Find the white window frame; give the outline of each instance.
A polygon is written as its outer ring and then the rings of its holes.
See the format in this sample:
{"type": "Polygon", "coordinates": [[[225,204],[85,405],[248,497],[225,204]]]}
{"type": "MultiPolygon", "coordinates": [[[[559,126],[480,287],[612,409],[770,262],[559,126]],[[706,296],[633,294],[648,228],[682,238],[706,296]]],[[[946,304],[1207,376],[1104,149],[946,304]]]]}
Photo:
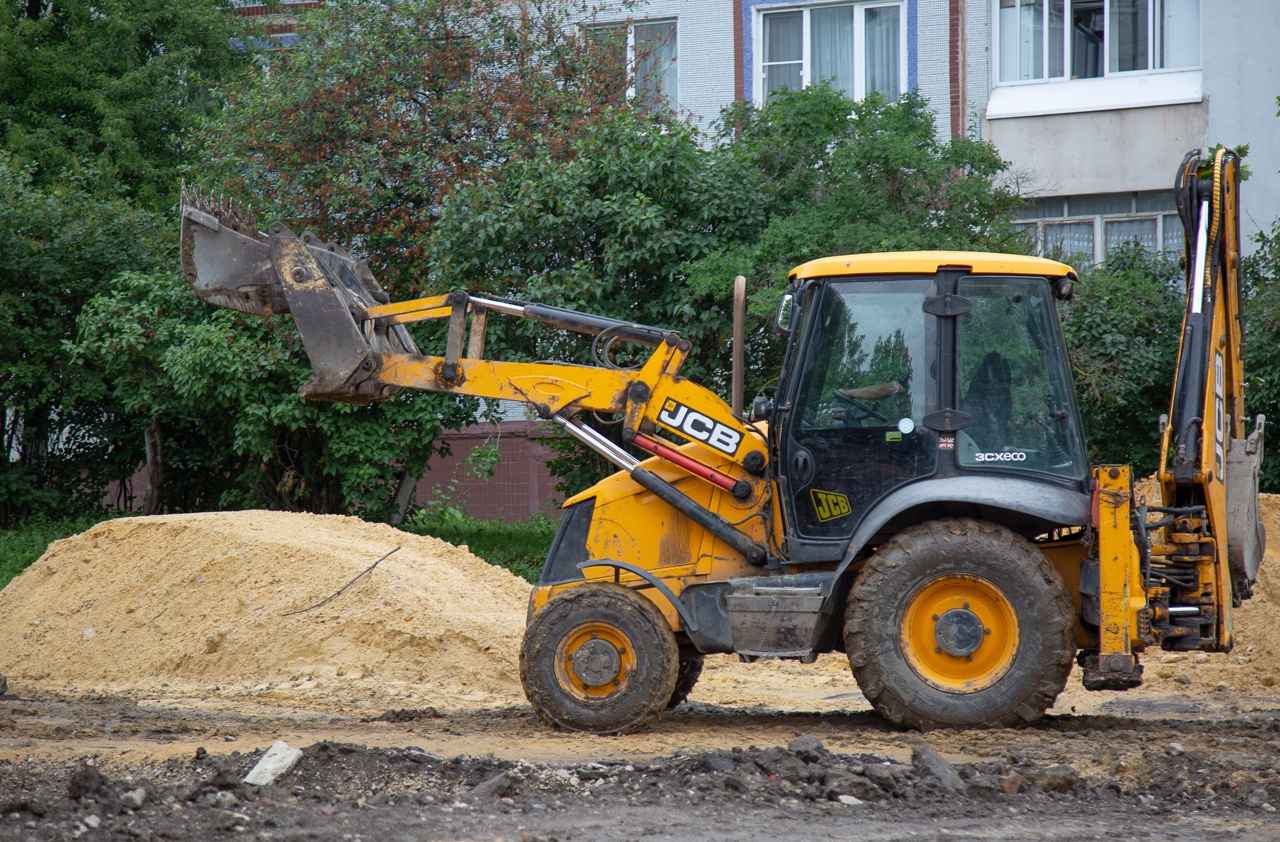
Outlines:
{"type": "MultiPolygon", "coordinates": [[[[1044,76],[1036,78],[1001,81],[1000,16],[1000,0],[991,0],[992,62],[995,66],[992,76],[998,86],[1014,86],[1018,84],[1038,84],[1072,82],[1088,82],[1094,79],[1108,79],[1167,73],[1181,73],[1200,69],[1205,47],[1198,32],[1196,45],[1199,55],[1195,64],[1183,64],[1170,68],[1154,68],[1160,47],[1158,43],[1159,23],[1155,14],[1155,0],[1148,6],[1147,25],[1147,67],[1139,70],[1111,70],[1111,40],[1103,30],[1103,47],[1102,76],[1077,79],[1071,78],[1071,5],[1077,0],[1062,0],[1062,75],[1048,75],[1048,56],[1050,52],[1050,28],[1046,19],[1042,24],[1041,60],[1044,76]]],[[[1112,0],[1103,0],[1102,11],[1103,26],[1110,27],[1112,0]]],[[[1204,9],[1203,0],[1199,0],[1199,14],[1203,15],[1204,9]]],[[[1037,0],[1043,6],[1046,0],[1037,0]]]]}
{"type": "Polygon", "coordinates": [[[1014,220],[1016,227],[1030,235],[1033,254],[1046,256],[1047,238],[1046,227],[1058,225],[1089,225],[1092,230],[1092,263],[1097,264],[1105,262],[1107,255],[1106,225],[1110,222],[1154,221],[1156,251],[1163,253],[1166,258],[1176,260],[1181,251],[1165,252],[1164,244],[1169,227],[1173,225],[1175,234],[1182,232],[1182,224],[1176,211],[1168,209],[1145,211],[1136,211],[1136,200],[1128,211],[1071,215],[1069,208],[1070,197],[1065,197],[1068,202],[1066,215],[1014,220]]]}
{"type": "Polygon", "coordinates": [[[847,6],[854,7],[854,100],[862,100],[866,94],[865,49],[865,14],[868,9],[881,8],[896,8],[899,12],[899,77],[901,88],[899,95],[908,90],[907,5],[906,0],[868,0],[864,2],[849,2],[769,5],[755,7],[753,17],[753,102],[760,107],[766,102],[764,47],[764,19],[766,15],[790,12],[803,12],[802,35],[801,87],[808,87],[812,82],[810,69],[812,65],[810,11],[814,9],[847,6]]]}
{"type": "Polygon", "coordinates": [[[636,39],[636,27],[669,24],[674,28],[676,47],[674,63],[677,73],[675,99],[665,104],[674,112],[680,109],[681,85],[679,66],[681,51],[681,28],[679,24],[678,16],[662,16],[660,17],[634,20],[627,24],[627,56],[632,82],[626,93],[628,102],[634,101],[639,93],[635,83],[638,79],[638,69],[636,39]]]}
{"type": "Polygon", "coordinates": [[[679,70],[679,63],[681,52],[681,29],[678,16],[660,16],[662,17],[614,21],[594,21],[581,25],[584,30],[605,30],[626,28],[626,69],[629,81],[625,94],[626,101],[631,104],[638,95],[638,89],[635,83],[638,79],[636,36],[636,26],[671,24],[675,28],[676,46],[675,64],[677,68],[676,91],[676,99],[666,104],[675,112],[680,108],[680,94],[681,82],[679,70]]]}

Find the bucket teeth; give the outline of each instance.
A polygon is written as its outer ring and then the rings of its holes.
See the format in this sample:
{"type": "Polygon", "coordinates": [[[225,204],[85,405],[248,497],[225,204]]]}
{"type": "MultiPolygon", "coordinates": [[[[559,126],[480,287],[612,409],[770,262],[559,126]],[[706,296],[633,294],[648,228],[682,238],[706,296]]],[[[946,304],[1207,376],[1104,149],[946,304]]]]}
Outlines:
{"type": "Polygon", "coordinates": [[[238,233],[265,241],[265,237],[259,233],[256,219],[250,207],[227,197],[224,193],[219,195],[211,193],[207,194],[197,186],[189,186],[183,180],[181,190],[181,201],[183,206],[190,207],[215,217],[220,224],[238,233]]]}

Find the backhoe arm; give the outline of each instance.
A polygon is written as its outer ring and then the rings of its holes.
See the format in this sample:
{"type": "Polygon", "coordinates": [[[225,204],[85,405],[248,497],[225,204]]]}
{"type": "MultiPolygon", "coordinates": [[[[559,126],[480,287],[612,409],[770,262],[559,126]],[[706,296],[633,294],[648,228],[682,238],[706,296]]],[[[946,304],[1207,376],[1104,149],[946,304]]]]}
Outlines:
{"type": "Polygon", "coordinates": [[[1132,653],[1154,643],[1171,650],[1229,651],[1232,646],[1232,610],[1251,594],[1266,541],[1257,504],[1264,418],[1258,415],[1252,433],[1246,434],[1245,417],[1239,235],[1239,155],[1223,148],[1204,161],[1197,150],[1187,155],[1177,173],[1174,189],[1185,234],[1186,303],[1169,414],[1161,417],[1160,504],[1131,505],[1129,468],[1108,465],[1095,469],[1095,524],[1099,555],[1100,641],[1098,663],[1086,665],[1085,684],[1096,689],[1122,689],[1140,681],[1132,653]]]}

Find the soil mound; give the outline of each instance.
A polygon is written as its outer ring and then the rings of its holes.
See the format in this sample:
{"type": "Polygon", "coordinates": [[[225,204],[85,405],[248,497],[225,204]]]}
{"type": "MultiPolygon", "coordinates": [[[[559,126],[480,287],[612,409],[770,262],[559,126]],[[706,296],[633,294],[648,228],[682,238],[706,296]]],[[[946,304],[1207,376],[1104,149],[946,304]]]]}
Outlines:
{"type": "Polygon", "coordinates": [[[474,707],[519,702],[518,653],[529,586],[513,575],[445,542],[346,517],[251,511],[114,520],[52,545],[43,557],[0,593],[0,674],[84,690],[150,692],[160,695],[252,695],[310,705],[474,707]],[[401,547],[335,597],[335,593],[395,547],[401,547]]]}

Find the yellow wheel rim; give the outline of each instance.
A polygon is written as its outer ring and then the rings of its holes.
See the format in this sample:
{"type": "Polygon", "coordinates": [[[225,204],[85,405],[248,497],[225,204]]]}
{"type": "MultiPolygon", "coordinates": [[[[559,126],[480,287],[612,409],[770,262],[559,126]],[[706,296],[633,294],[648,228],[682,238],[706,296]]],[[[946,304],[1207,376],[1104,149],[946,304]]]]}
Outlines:
{"type": "Polygon", "coordinates": [[[936,688],[950,693],[965,694],[980,691],[998,682],[1012,666],[1018,649],[1019,635],[1017,620],[1011,605],[1001,590],[986,579],[965,575],[953,575],[932,580],[916,591],[909,600],[900,625],[901,647],[908,664],[923,681],[936,688]]]}
{"type": "Polygon", "coordinates": [[[628,636],[616,627],[606,622],[594,621],[576,626],[560,640],[554,660],[557,679],[562,690],[579,701],[596,701],[605,699],[623,691],[636,668],[635,648],[628,636]]]}

